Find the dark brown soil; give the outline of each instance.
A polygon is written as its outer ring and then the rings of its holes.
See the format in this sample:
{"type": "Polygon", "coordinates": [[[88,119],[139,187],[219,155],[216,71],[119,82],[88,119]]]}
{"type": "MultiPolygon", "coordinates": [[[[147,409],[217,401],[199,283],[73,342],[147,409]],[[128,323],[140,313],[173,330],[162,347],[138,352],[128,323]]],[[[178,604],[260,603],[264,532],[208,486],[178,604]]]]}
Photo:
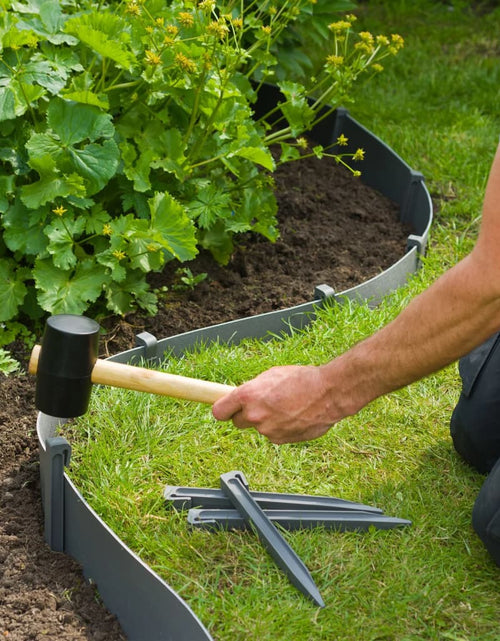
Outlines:
{"type": "MultiPolygon", "coordinates": [[[[390,266],[404,254],[408,231],[397,222],[397,207],[334,164],[313,159],[283,167],[276,178],[282,238],[274,245],[251,235],[246,236],[226,268],[219,267],[205,254],[188,265],[194,275],[205,272],[209,275],[194,291],[182,292],[171,289],[179,280],[173,267],[151,279],[155,287],[170,286],[169,296],[161,301],[159,313],[152,319],[135,313],[124,319],[111,317],[102,323],[108,332],[102,342],[102,355],[110,355],[132,347],[137,333],[146,330],[160,338],[192,329],[310,301],[316,285],[325,283],[340,291],[364,281],[390,266]]],[[[93,587],[84,581],[79,567],[67,556],[52,552],[44,543],[39,489],[37,447],[35,434],[34,381],[27,374],[5,377],[0,374],[0,637],[14,641],[77,641],[88,640],[117,641],[124,638],[117,622],[100,603],[93,587]]],[[[27,355],[20,344],[11,346],[25,366],[27,355]]]]}

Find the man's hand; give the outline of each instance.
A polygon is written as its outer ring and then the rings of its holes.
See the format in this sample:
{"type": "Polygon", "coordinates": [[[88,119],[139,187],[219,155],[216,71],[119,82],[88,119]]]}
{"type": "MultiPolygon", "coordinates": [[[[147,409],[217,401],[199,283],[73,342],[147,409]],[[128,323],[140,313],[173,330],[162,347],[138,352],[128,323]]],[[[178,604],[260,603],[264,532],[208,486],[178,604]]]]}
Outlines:
{"type": "Polygon", "coordinates": [[[271,368],[250,381],[245,383],[217,401],[212,408],[214,417],[219,420],[232,420],[235,426],[242,429],[253,427],[275,444],[281,444],[315,439],[323,435],[331,425],[342,418],[333,406],[331,395],[327,388],[323,368],[314,366],[286,366],[271,368]]]}

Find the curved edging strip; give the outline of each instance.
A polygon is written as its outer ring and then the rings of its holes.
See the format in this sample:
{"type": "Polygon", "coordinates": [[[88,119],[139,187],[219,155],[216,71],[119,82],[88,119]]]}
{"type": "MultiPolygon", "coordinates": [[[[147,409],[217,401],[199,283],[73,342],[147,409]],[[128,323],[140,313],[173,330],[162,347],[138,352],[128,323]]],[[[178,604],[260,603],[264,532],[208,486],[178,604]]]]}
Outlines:
{"type": "MultiPolygon", "coordinates": [[[[37,430],[40,446],[40,468],[46,542],[55,550],[65,552],[81,563],[85,577],[95,582],[105,605],[118,619],[129,641],[211,641],[212,637],[190,608],[177,593],[122,542],[86,502],[63,470],[69,463],[71,448],[65,438],[56,435],[57,430],[65,421],[39,413],[37,430]]],[[[310,302],[297,306],[199,329],[160,340],[147,333],[139,334],[137,347],[112,357],[112,361],[131,362],[139,360],[160,361],[166,351],[179,355],[196,345],[213,342],[236,343],[245,338],[264,338],[270,334],[279,335],[304,327],[315,318],[315,310],[331,298],[364,300],[375,306],[387,294],[404,284],[408,277],[418,269],[420,255],[424,255],[433,213],[431,200],[422,175],[414,171],[389,147],[351,117],[345,109],[338,109],[326,118],[310,133],[313,138],[325,146],[334,144],[341,132],[349,139],[348,153],[362,147],[366,153],[363,169],[362,180],[400,205],[400,220],[412,226],[413,232],[408,238],[406,253],[401,259],[379,275],[357,286],[339,293],[327,285],[317,285],[310,302]]],[[[269,85],[256,107],[257,115],[262,101],[279,100],[279,92],[269,85]]]]}
{"type": "Polygon", "coordinates": [[[111,612],[116,615],[127,637],[132,641],[212,641],[212,637],[183,599],[122,542],[86,502],[63,470],[69,462],[71,448],[66,439],[54,435],[58,428],[65,421],[40,413],[37,422],[37,431],[40,444],[40,460],[41,482],[45,524],[45,538],[52,549],[67,553],[82,565],[85,578],[96,584],[101,598],[111,612]]]}

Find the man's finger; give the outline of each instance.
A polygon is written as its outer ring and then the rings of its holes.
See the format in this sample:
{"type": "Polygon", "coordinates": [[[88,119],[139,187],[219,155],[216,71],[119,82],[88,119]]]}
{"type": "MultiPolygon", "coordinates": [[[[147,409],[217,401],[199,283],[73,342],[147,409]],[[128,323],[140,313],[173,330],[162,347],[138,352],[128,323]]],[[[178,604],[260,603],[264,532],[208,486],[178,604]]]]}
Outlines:
{"type": "Polygon", "coordinates": [[[223,421],[227,421],[229,420],[242,409],[241,405],[235,393],[231,392],[216,401],[212,407],[212,413],[215,419],[223,421]]]}
{"type": "Polygon", "coordinates": [[[248,421],[244,419],[243,415],[241,411],[237,411],[231,418],[231,419],[234,425],[239,429],[245,429],[249,428],[254,427],[254,425],[248,421]]]}

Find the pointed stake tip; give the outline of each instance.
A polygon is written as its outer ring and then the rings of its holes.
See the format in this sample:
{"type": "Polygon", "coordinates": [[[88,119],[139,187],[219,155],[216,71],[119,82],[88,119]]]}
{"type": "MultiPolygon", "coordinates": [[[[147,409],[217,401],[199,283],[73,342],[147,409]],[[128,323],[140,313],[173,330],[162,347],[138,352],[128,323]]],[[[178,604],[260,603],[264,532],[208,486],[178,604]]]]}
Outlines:
{"type": "Polygon", "coordinates": [[[311,597],[313,601],[319,608],[323,608],[327,606],[326,605],[322,598],[319,592],[317,596],[311,596],[311,597]]]}

